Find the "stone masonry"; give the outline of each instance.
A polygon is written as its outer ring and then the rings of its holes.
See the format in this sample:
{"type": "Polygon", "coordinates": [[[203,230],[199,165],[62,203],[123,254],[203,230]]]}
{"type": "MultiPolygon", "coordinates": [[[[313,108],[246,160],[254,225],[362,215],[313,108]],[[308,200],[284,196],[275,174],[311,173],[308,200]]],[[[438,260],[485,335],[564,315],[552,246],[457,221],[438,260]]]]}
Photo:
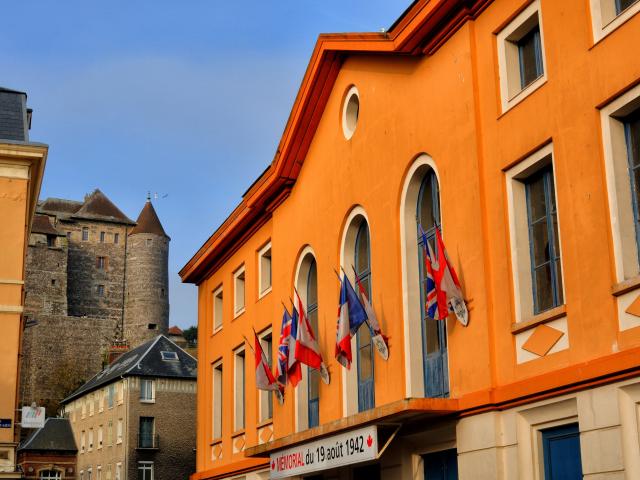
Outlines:
{"type": "MultiPolygon", "coordinates": [[[[21,366],[21,403],[27,405],[34,402],[47,407],[49,415],[55,414],[59,401],[103,368],[107,351],[114,341],[127,341],[131,349],[168,329],[168,239],[153,210],[156,223],[143,222],[147,228],[142,228],[123,214],[101,191],[97,190],[80,202],[58,199],[48,199],[39,203],[27,251],[25,282],[25,309],[26,327],[23,338],[23,354],[21,366]]],[[[148,201],[145,209],[153,208],[148,201]]]]}

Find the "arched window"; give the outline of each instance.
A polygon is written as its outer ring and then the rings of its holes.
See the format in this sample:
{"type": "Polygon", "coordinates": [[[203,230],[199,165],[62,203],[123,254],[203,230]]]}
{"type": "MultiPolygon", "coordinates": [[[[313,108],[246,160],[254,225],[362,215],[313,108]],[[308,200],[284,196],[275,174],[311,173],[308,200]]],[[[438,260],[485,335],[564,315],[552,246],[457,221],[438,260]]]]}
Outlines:
{"type": "MultiPolygon", "coordinates": [[[[371,332],[367,325],[362,325],[356,336],[357,354],[358,392],[358,411],[364,411],[373,408],[375,404],[374,371],[373,348],[371,337],[371,332]]],[[[369,299],[371,298],[370,242],[368,225],[366,221],[362,219],[356,235],[354,256],[355,262],[355,272],[357,279],[362,285],[369,299]]]]}
{"type": "Polygon", "coordinates": [[[61,476],[61,472],[57,470],[44,470],[39,472],[39,480],[58,480],[62,478],[61,476]]]}
{"type": "MultiPolygon", "coordinates": [[[[310,264],[307,278],[306,301],[307,316],[313,330],[317,336],[318,328],[318,306],[317,283],[317,268],[315,259],[313,259],[310,264]]],[[[319,425],[319,389],[320,377],[319,370],[308,368],[308,427],[311,428],[319,425]]]]}
{"type": "MultiPolygon", "coordinates": [[[[424,266],[424,247],[423,240],[419,227],[417,231],[418,254],[417,258],[420,284],[420,302],[422,326],[423,362],[425,393],[426,397],[447,397],[449,393],[448,374],[446,320],[440,321],[435,321],[427,317],[426,306],[426,272],[424,266]]],[[[430,168],[424,175],[419,189],[417,205],[416,217],[426,236],[433,252],[435,252],[435,228],[440,226],[439,185],[435,172],[430,168]]]]}
{"type": "MultiPolygon", "coordinates": [[[[318,301],[317,278],[317,266],[313,249],[307,245],[301,252],[297,264],[294,284],[310,323],[317,337],[321,336],[318,323],[318,301]]],[[[295,409],[296,431],[300,431],[319,425],[320,376],[318,371],[302,366],[302,378],[295,391],[295,409]]]]}

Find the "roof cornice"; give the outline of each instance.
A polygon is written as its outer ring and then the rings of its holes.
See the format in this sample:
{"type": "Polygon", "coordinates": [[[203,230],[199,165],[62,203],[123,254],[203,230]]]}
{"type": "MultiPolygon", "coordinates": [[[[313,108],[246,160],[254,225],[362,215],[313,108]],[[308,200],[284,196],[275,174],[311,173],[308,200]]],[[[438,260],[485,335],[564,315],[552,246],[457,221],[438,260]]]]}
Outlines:
{"type": "Polygon", "coordinates": [[[261,225],[269,218],[272,211],[286,199],[297,178],[345,56],[359,54],[431,55],[459,28],[468,20],[475,18],[493,0],[418,0],[396,21],[389,32],[361,33],[321,34],[318,38],[273,160],[270,165],[248,190],[237,207],[179,272],[183,282],[199,284],[240,246],[248,231],[255,231],[256,225],[261,225]]]}

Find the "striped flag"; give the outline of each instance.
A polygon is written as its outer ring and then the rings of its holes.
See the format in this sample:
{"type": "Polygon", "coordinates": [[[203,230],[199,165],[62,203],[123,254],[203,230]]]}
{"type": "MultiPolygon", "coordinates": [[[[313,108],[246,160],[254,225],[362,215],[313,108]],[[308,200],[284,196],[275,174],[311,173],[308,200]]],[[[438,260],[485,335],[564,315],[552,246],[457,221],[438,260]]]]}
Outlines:
{"type": "Polygon", "coordinates": [[[438,291],[435,280],[433,270],[434,270],[433,266],[434,256],[430,245],[427,239],[426,233],[420,224],[419,228],[422,239],[423,256],[424,266],[426,274],[425,287],[425,305],[427,316],[434,320],[446,319],[447,314],[443,317],[441,317],[441,309],[439,308],[438,295],[438,291]]]}
{"type": "Polygon", "coordinates": [[[299,317],[298,322],[294,357],[299,362],[305,364],[311,368],[319,370],[322,378],[325,383],[329,384],[329,377],[327,369],[323,361],[322,355],[314,332],[306,314],[300,298],[296,290],[295,294],[299,317]]]}

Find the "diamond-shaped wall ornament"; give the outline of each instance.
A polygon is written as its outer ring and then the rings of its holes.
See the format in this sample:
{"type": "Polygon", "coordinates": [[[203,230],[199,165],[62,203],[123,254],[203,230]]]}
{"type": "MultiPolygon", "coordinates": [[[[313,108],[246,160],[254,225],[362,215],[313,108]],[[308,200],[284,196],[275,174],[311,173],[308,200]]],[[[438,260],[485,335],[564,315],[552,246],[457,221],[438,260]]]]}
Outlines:
{"type": "Polygon", "coordinates": [[[244,436],[241,436],[237,438],[234,443],[235,450],[238,452],[242,451],[245,445],[245,441],[244,436]]]}
{"type": "Polygon", "coordinates": [[[271,427],[265,427],[260,433],[260,438],[264,444],[265,443],[268,442],[272,437],[273,436],[273,432],[271,427]]]}
{"type": "Polygon", "coordinates": [[[627,313],[635,316],[640,317],[640,294],[629,306],[625,311],[627,313]]]}
{"type": "Polygon", "coordinates": [[[550,350],[565,333],[547,325],[542,324],[535,328],[534,332],[532,334],[522,346],[523,349],[539,356],[545,356],[550,350]]]}
{"type": "Polygon", "coordinates": [[[213,454],[214,460],[217,459],[221,458],[222,449],[220,444],[218,444],[213,447],[213,454]]]}

